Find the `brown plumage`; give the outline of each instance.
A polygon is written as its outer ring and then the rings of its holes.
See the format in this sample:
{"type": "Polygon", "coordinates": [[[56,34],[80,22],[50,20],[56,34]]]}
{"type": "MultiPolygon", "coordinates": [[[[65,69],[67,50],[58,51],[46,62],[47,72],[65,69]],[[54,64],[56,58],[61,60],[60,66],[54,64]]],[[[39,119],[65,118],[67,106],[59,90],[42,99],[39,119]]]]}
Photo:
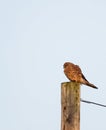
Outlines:
{"type": "Polygon", "coordinates": [[[94,85],[90,83],[89,84],[89,80],[88,82],[87,80],[84,76],[79,66],[77,65],[72,64],[74,63],[67,62],[63,64],[65,65],[63,66],[64,68],[64,72],[66,76],[69,80],[74,81],[79,83],[84,84],[93,88],[97,88],[96,89],[98,88],[94,85]]]}

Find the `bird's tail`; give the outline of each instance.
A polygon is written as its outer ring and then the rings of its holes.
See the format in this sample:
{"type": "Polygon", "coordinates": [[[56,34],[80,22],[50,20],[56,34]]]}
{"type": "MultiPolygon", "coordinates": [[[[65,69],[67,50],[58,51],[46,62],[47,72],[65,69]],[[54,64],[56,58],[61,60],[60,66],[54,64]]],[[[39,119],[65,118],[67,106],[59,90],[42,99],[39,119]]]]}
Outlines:
{"type": "Polygon", "coordinates": [[[93,88],[98,89],[96,86],[86,81],[85,80],[84,84],[93,88]]]}

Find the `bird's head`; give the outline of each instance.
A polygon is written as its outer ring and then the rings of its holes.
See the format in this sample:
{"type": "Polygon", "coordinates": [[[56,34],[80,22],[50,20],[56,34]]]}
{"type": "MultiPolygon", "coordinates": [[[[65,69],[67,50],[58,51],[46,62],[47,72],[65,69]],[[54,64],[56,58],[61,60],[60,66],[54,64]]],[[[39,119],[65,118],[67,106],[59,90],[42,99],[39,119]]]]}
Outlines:
{"type": "Polygon", "coordinates": [[[64,69],[71,63],[69,62],[65,62],[63,66],[64,69]]]}

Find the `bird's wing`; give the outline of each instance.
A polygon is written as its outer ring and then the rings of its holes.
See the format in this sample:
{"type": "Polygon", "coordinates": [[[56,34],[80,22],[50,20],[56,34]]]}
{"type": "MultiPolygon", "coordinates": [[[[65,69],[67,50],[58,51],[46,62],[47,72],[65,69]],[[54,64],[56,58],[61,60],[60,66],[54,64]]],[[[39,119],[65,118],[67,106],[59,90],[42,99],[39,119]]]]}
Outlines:
{"type": "Polygon", "coordinates": [[[79,66],[77,65],[75,65],[75,70],[79,73],[81,74],[82,72],[79,66]]]}

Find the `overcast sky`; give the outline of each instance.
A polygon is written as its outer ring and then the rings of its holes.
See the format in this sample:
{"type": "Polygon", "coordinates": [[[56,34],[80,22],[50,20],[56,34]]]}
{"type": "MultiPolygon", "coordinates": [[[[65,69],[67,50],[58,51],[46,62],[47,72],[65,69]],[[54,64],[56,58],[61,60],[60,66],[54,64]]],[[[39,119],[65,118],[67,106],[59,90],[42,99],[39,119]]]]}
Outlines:
{"type": "MultiPolygon", "coordinates": [[[[83,85],[81,87],[81,96],[82,98],[90,101],[94,101],[99,103],[106,104],[106,1],[102,0],[83,0],[79,1],[75,0],[43,0],[16,0],[18,1],[10,0],[2,0],[0,3],[0,80],[0,130],[60,130],[61,118],[61,101],[60,103],[61,95],[60,93],[61,89],[61,82],[65,82],[68,81],[63,72],[63,66],[64,62],[69,61],[79,65],[82,69],[83,73],[88,80],[95,85],[100,89],[96,90],[91,88],[83,85]]],[[[81,130],[94,130],[106,129],[106,109],[98,106],[81,103],[81,130]]]]}

